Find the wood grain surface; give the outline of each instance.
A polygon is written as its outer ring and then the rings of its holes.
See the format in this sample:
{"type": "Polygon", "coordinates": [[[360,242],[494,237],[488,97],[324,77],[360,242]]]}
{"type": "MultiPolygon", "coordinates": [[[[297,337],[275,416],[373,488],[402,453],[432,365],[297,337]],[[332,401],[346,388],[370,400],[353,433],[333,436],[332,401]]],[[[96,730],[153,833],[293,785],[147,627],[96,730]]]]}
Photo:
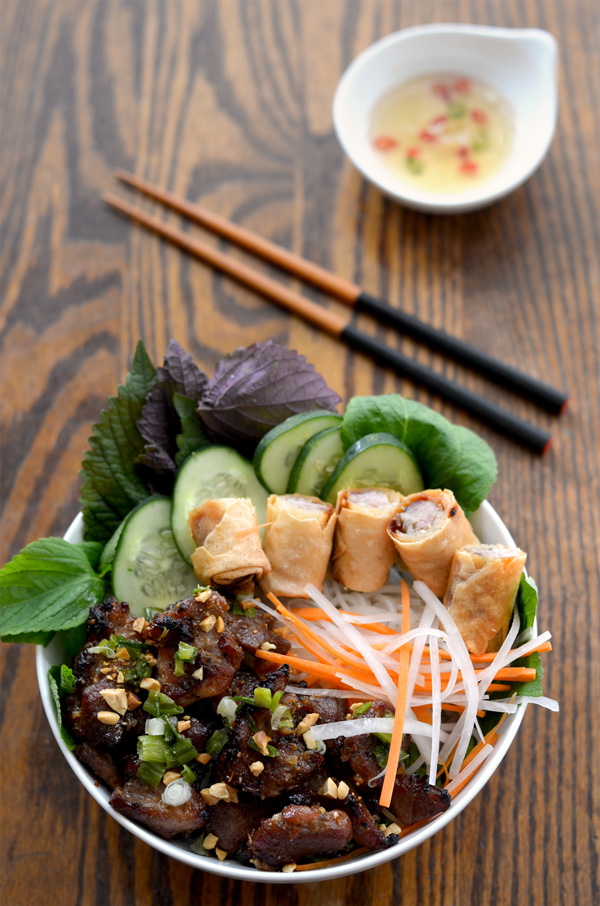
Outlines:
{"type": "MultiPolygon", "coordinates": [[[[375,906],[381,904],[536,906],[598,903],[600,621],[599,616],[600,458],[599,115],[599,4],[582,0],[469,0],[386,2],[359,0],[221,0],[156,2],[55,2],[1,0],[1,138],[2,562],[39,535],[62,534],[78,509],[78,468],[92,423],[126,371],[140,335],[156,360],[175,336],[208,371],[223,352],[272,337],[304,353],[343,396],[399,390],[480,431],[497,452],[501,474],[489,497],[527,553],[541,592],[540,625],[553,631],[555,650],[546,660],[546,691],[561,702],[560,715],[530,707],[514,746],[487,787],[455,821],[422,847],[376,870],[329,883],[280,887],[225,881],[164,858],[125,832],[77,784],[53,740],[37,692],[32,648],[2,647],[2,901],[5,906],[146,906],[238,906],[375,906]],[[374,40],[401,27],[433,21],[458,21],[547,28],[559,39],[561,54],[559,128],[547,159],[528,184],[486,211],[440,219],[401,209],[364,182],[343,156],[331,126],[331,100],[337,81],[352,58],[374,40]],[[542,460],[273,307],[106,209],[99,199],[117,167],[124,167],[267,236],[543,379],[570,388],[573,402],[565,415],[555,420],[461,368],[365,320],[364,328],[554,433],[552,452],[542,460]]],[[[346,314],[343,305],[324,299],[329,310],[346,314]]]]}

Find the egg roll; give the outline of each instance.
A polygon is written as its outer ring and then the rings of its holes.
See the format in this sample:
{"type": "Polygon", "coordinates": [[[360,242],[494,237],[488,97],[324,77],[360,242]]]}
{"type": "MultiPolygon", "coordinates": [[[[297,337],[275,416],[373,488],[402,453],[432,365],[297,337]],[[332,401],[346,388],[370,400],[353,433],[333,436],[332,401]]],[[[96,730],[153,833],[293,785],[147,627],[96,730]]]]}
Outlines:
{"type": "Polygon", "coordinates": [[[314,497],[298,495],[271,495],[267,500],[266,523],[263,546],[271,566],[271,573],[263,579],[262,584],[266,591],[279,596],[308,598],[305,588],[308,582],[322,589],[331,553],[334,531],[337,517],[333,506],[314,497]]]}
{"type": "Polygon", "coordinates": [[[522,550],[501,545],[467,546],[455,552],[444,602],[459,630],[471,654],[480,655],[488,651],[497,651],[506,637],[512,616],[520,581],[527,555],[522,550]]]}
{"type": "Polygon", "coordinates": [[[188,522],[197,547],[192,556],[192,565],[201,584],[217,586],[237,592],[251,589],[253,581],[259,581],[270,569],[269,562],[262,548],[257,516],[250,498],[222,498],[204,502],[188,513],[188,522]]]}
{"type": "Polygon", "coordinates": [[[339,492],[336,506],[337,518],[331,567],[332,577],[351,590],[371,593],[385,585],[396,555],[394,546],[387,532],[388,523],[400,505],[403,497],[399,492],[384,488],[346,489],[339,492]]]}
{"type": "Polygon", "coordinates": [[[416,493],[404,498],[397,513],[390,521],[388,531],[398,553],[415,579],[423,581],[441,599],[445,592],[455,551],[462,547],[479,543],[467,518],[450,490],[434,489],[416,493]]]}

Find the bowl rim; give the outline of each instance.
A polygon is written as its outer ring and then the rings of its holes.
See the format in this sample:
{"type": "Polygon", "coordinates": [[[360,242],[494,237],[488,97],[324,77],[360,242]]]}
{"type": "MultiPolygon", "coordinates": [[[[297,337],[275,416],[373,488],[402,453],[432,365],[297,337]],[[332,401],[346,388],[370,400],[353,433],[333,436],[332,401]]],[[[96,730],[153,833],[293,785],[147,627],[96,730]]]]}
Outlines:
{"type": "MultiPolygon", "coordinates": [[[[263,871],[234,862],[220,861],[191,852],[176,845],[115,811],[109,804],[109,795],[106,789],[88,769],[75,758],[60,736],[54,705],[47,679],[48,660],[46,648],[38,644],[36,648],[36,670],[41,699],[50,727],[61,752],[76,776],[88,792],[107,814],[144,843],[164,854],[193,868],[236,880],[264,883],[306,883],[332,880],[374,868],[401,856],[423,843],[451,822],[477,795],[490,779],[504,758],[518,731],[527,709],[527,703],[521,703],[518,709],[505,720],[493,752],[475,775],[453,800],[449,809],[425,825],[409,834],[393,847],[360,856],[337,865],[312,871],[287,873],[263,871]]],[[[515,543],[506,526],[491,504],[484,500],[477,512],[494,523],[494,529],[504,536],[503,543],[514,547],[515,543]]],[[[65,541],[75,542],[83,537],[83,517],[80,511],[64,534],[65,541]]]]}
{"type": "Polygon", "coordinates": [[[468,212],[492,204],[514,191],[529,179],[545,159],[556,132],[558,109],[557,77],[558,73],[558,44],[555,37],[547,30],[536,28],[511,28],[461,23],[432,23],[398,30],[373,42],[353,59],[342,74],[335,90],[332,107],[332,120],[338,141],[345,155],[361,174],[387,196],[411,208],[432,213],[447,214],[468,212]],[[343,112],[342,107],[349,84],[363,66],[391,45],[400,44],[413,38],[437,34],[458,35],[468,34],[481,38],[491,37],[502,40],[513,41],[527,40],[533,37],[547,44],[549,50],[554,53],[554,68],[552,118],[551,126],[538,155],[528,166],[492,191],[486,190],[486,181],[467,196],[460,192],[444,194],[429,193],[417,190],[408,185],[404,186],[400,180],[389,183],[371,172],[370,168],[362,163],[354,153],[352,143],[346,139],[344,125],[347,118],[343,112]]]}

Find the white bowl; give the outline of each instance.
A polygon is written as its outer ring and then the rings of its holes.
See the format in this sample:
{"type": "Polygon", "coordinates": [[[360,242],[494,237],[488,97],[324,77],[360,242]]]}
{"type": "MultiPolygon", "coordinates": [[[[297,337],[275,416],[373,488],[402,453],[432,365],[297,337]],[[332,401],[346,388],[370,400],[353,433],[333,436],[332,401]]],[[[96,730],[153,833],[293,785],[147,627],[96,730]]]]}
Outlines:
{"type": "Polygon", "coordinates": [[[549,149],[556,126],[558,48],[554,37],[548,32],[536,29],[521,30],[457,24],[436,24],[402,30],[379,40],[358,56],[343,74],[336,91],[333,104],[333,121],[338,138],[346,154],[361,173],[385,193],[408,207],[435,213],[455,213],[477,209],[492,203],[517,188],[537,169],[549,149]],[[508,101],[514,113],[515,129],[513,150],[501,170],[484,183],[450,194],[435,194],[408,186],[386,168],[372,147],[369,134],[372,111],[379,99],[396,86],[417,77],[436,73],[452,73],[482,80],[498,90],[508,101]]]}
{"type": "MultiPolygon", "coordinates": [[[[63,640],[57,635],[47,647],[37,646],[36,663],[39,687],[45,711],[58,745],[77,778],[101,807],[115,820],[138,838],[160,852],[195,868],[238,880],[274,883],[295,883],[331,880],[373,868],[404,854],[424,842],[453,820],[478,793],[494,773],[510,746],[522,721],[526,705],[521,705],[517,711],[505,720],[493,752],[473,778],[456,797],[448,810],[423,827],[402,838],[396,846],[324,869],[286,874],[262,871],[231,861],[220,862],[214,858],[194,854],[189,849],[189,840],[168,841],[118,813],[109,804],[110,793],[104,785],[97,785],[97,778],[77,760],[61,739],[47,678],[48,668],[64,661],[63,640]]],[[[475,532],[484,543],[499,543],[514,547],[514,542],[505,525],[490,504],[485,501],[471,518],[475,532]]],[[[80,513],[72,523],[64,537],[71,543],[83,540],[83,521],[80,513]]]]}

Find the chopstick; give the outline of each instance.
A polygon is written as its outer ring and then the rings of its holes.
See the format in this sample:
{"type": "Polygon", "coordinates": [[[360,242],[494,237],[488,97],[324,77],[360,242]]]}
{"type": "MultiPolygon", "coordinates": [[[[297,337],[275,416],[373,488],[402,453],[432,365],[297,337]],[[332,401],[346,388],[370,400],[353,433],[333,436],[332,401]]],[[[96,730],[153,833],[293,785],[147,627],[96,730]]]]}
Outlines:
{"type": "Polygon", "coordinates": [[[102,198],[109,205],[154,232],[245,285],[259,292],[281,307],[292,312],[331,335],[345,341],[352,348],[368,354],[378,362],[387,364],[398,373],[407,376],[480,418],[502,433],[540,453],[546,452],[551,443],[550,435],[460,386],[366,334],[339,316],[242,262],[139,209],[111,193],[105,193],[102,198]]]}
{"type": "Polygon", "coordinates": [[[152,185],[141,178],[119,169],[115,175],[121,181],[178,212],[211,231],[229,240],[341,300],[359,312],[366,313],[437,350],[476,370],[482,375],[527,398],[554,414],[564,411],[569,401],[568,394],[547,385],[490,356],[486,353],[416,318],[390,306],[387,302],[364,291],[358,286],[318,265],[202,207],[152,185]]]}

